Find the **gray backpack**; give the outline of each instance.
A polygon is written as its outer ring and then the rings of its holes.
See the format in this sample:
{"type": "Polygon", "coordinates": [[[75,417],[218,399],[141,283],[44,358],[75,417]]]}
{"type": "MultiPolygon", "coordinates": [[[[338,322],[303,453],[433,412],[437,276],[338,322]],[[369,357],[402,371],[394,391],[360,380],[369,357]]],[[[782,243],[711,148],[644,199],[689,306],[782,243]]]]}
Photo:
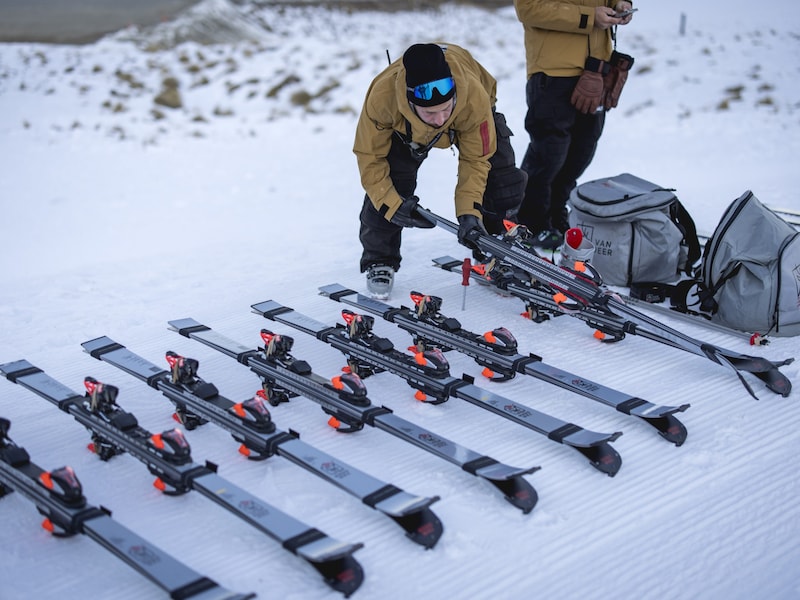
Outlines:
{"type": "Polygon", "coordinates": [[[710,308],[712,321],[740,330],[773,334],[777,336],[791,336],[800,334],[800,233],[761,203],[751,191],[747,191],[728,207],[711,237],[706,244],[701,269],[701,277],[706,297],[704,309],[710,308]]]}
{"type": "Polygon", "coordinates": [[[674,193],[675,189],[668,189],[627,173],[587,182],[577,186],[572,192],[568,201],[570,206],[569,223],[571,227],[578,227],[594,245],[594,254],[590,261],[607,284],[626,286],[640,282],[653,282],[668,283],[677,280],[681,272],[690,274],[693,265],[700,257],[700,248],[693,221],[674,193]]]}

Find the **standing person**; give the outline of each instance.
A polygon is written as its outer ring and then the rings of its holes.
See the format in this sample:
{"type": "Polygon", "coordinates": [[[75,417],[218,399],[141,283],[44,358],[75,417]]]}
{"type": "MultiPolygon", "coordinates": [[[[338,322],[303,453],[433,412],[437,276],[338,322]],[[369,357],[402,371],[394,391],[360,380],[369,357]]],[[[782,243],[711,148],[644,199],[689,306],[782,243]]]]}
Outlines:
{"type": "Polygon", "coordinates": [[[628,0],[514,0],[517,16],[523,25],[527,71],[526,99],[528,108],[524,125],[531,139],[521,165],[529,177],[517,220],[528,227],[535,236],[535,245],[550,249],[560,245],[568,225],[566,202],[578,179],[591,162],[604,126],[606,112],[616,105],[634,58],[617,52],[612,46],[616,26],[630,22],[632,15],[614,16],[633,7],[628,0]]]}
{"type": "Polygon", "coordinates": [[[401,262],[401,234],[404,227],[431,227],[435,226],[415,211],[419,200],[415,195],[418,169],[432,148],[447,148],[454,145],[458,150],[458,172],[455,190],[455,212],[459,225],[458,240],[470,248],[467,235],[475,229],[497,233],[501,231],[503,219],[514,216],[522,199],[526,180],[526,174],[517,167],[505,117],[495,110],[497,80],[464,49],[452,44],[415,44],[406,50],[402,58],[392,63],[371,82],[357,126],[354,147],[363,188],[366,193],[360,215],[361,271],[366,273],[368,291],[375,297],[388,297],[401,262]]]}

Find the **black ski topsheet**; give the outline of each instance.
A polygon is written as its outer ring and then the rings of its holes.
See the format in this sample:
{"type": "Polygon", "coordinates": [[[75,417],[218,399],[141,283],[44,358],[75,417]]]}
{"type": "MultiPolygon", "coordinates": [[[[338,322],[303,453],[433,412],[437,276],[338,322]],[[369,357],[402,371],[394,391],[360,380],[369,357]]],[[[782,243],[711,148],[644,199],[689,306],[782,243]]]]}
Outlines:
{"type": "MultiPolygon", "coordinates": [[[[791,392],[791,381],[777,368],[792,363],[793,358],[776,362],[760,357],[746,355],[704,342],[677,331],[625,304],[610,290],[593,280],[592,276],[558,266],[536,254],[528,245],[524,233],[510,232],[501,239],[475,231],[470,239],[483,253],[502,262],[504,277],[489,277],[488,282],[549,311],[562,312],[579,318],[619,340],[627,333],[641,336],[706,358],[733,370],[749,393],[758,398],[741,373],[749,373],[761,380],[772,391],[785,397],[791,392]]],[[[418,207],[418,212],[433,223],[456,235],[458,225],[426,209],[418,207]]],[[[444,257],[435,261],[441,266],[444,257]]]]}
{"type": "Polygon", "coordinates": [[[294,327],[330,344],[346,355],[350,368],[362,374],[360,366],[367,365],[364,371],[368,374],[376,369],[388,371],[405,379],[413,387],[426,395],[430,394],[437,398],[437,402],[444,401],[450,397],[459,398],[546,436],[550,440],[572,447],[587,458],[592,466],[610,476],[615,476],[622,464],[621,456],[608,444],[621,436],[621,431],[610,434],[594,432],[515,402],[474,385],[470,378],[459,379],[451,376],[446,360],[440,355],[429,365],[425,363],[426,353],[419,353],[415,356],[397,351],[389,339],[376,337],[370,330],[351,335],[349,327],[330,327],[279,303],[270,300],[252,305],[253,311],[271,320],[294,327]]]}
{"type": "Polygon", "coordinates": [[[82,533],[92,539],[168,593],[170,597],[198,600],[241,600],[253,598],[256,594],[240,594],[226,590],[210,579],[200,574],[113,519],[107,509],[89,504],[77,476],[71,468],[67,467],[46,471],[31,461],[27,451],[14,443],[8,434],[11,422],[0,417],[0,495],[13,490],[30,500],[47,520],[48,527],[58,538],[82,533]]]}
{"type": "Polygon", "coordinates": [[[150,472],[158,477],[159,487],[169,495],[175,495],[194,490],[207,497],[279,542],[286,549],[304,559],[320,573],[331,588],[348,596],[357,590],[363,581],[363,569],[351,554],[364,546],[339,541],[277,509],[216,474],[216,467],[209,462],[204,466],[192,462],[189,446],[179,429],[155,435],[140,426],[133,414],[122,410],[115,402],[103,409],[92,410],[89,398],[79,395],[24,359],[0,365],[0,373],[13,383],[17,383],[57,406],[91,431],[94,446],[105,450],[97,455],[106,460],[117,454],[127,453],[144,463],[150,472]]]}
{"type": "Polygon", "coordinates": [[[213,422],[231,434],[234,439],[244,445],[250,458],[257,460],[278,454],[360,499],[365,504],[383,513],[402,527],[410,539],[426,548],[432,548],[442,535],[443,525],[435,513],[429,508],[439,497],[421,497],[412,495],[393,485],[377,479],[334,457],[300,440],[297,435],[277,429],[269,416],[268,409],[259,407],[259,422],[251,419],[244,403],[237,403],[219,394],[215,385],[197,377],[199,363],[193,362],[191,376],[180,379],[175,368],[171,372],[161,368],[108,337],[104,336],[82,343],[84,350],[93,357],[108,363],[147,383],[172,401],[184,419],[194,423],[213,422]]]}
{"type": "Polygon", "coordinates": [[[249,348],[219,333],[191,318],[169,321],[170,329],[184,336],[202,343],[236,360],[249,368],[260,377],[274,406],[294,396],[303,396],[319,404],[325,412],[339,421],[344,426],[336,429],[342,432],[358,431],[365,425],[373,426],[458,466],[463,470],[491,484],[502,493],[506,501],[528,514],[534,507],[538,499],[536,491],[523,476],[537,471],[540,467],[520,468],[506,465],[488,456],[482,455],[395,415],[387,408],[374,406],[366,395],[366,389],[355,374],[344,384],[341,379],[330,380],[314,373],[308,363],[288,354],[294,340],[282,335],[285,351],[281,352],[249,348]]]}
{"type": "Polygon", "coordinates": [[[516,341],[510,332],[501,327],[482,335],[463,329],[457,319],[444,316],[437,309],[435,315],[423,310],[393,306],[361,294],[340,284],[330,284],[319,288],[321,295],[375,314],[410,333],[418,347],[431,345],[444,350],[454,349],[471,357],[480,365],[490,370],[489,380],[495,382],[507,381],[519,373],[525,374],[589,398],[623,413],[639,418],[657,430],[660,436],[678,446],[683,444],[687,436],[686,428],[673,413],[685,411],[690,405],[670,406],[658,405],[602,385],[545,363],[540,356],[532,354],[525,356],[516,352],[516,341]]]}

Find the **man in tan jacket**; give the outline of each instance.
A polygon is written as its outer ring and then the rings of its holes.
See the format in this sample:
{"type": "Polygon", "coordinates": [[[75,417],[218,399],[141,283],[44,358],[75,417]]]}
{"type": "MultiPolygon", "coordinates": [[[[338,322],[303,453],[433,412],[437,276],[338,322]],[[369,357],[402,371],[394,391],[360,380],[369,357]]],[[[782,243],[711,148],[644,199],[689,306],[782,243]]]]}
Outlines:
{"type": "Polygon", "coordinates": [[[388,297],[401,261],[400,247],[403,227],[434,227],[415,211],[419,200],[414,194],[418,170],[431,148],[458,148],[458,175],[455,190],[455,211],[459,224],[458,240],[469,247],[465,237],[475,228],[499,234],[503,219],[514,216],[522,199],[526,176],[516,165],[508,128],[503,115],[495,110],[496,80],[464,49],[452,44],[415,44],[375,78],[369,87],[357,127],[354,145],[362,185],[366,193],[360,215],[360,239],[363,249],[359,268],[367,274],[367,290],[376,297],[388,297]]]}
{"type": "Polygon", "coordinates": [[[593,159],[604,125],[606,111],[615,107],[633,61],[632,57],[616,52],[612,45],[613,28],[630,22],[632,14],[624,14],[633,7],[629,0],[513,0],[517,15],[523,26],[527,69],[526,97],[528,109],[524,125],[531,139],[521,165],[528,177],[525,195],[517,219],[536,235],[536,246],[554,248],[562,243],[564,233],[568,228],[566,202],[578,179],[593,159]]]}

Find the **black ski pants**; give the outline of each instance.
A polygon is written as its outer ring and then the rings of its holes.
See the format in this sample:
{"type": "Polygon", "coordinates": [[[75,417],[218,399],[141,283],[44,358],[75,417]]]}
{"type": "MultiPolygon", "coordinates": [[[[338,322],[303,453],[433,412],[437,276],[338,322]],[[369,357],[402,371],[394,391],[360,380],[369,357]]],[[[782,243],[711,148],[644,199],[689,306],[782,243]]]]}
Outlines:
{"type": "Polygon", "coordinates": [[[550,229],[563,233],[568,227],[566,203],[579,178],[592,161],[604,126],[605,112],[584,115],[572,106],[570,99],[578,77],[552,77],[538,72],[529,78],[526,87],[526,98],[528,109],[525,120],[525,128],[531,138],[521,166],[528,176],[524,198],[517,219],[535,233],[550,229]]]}

